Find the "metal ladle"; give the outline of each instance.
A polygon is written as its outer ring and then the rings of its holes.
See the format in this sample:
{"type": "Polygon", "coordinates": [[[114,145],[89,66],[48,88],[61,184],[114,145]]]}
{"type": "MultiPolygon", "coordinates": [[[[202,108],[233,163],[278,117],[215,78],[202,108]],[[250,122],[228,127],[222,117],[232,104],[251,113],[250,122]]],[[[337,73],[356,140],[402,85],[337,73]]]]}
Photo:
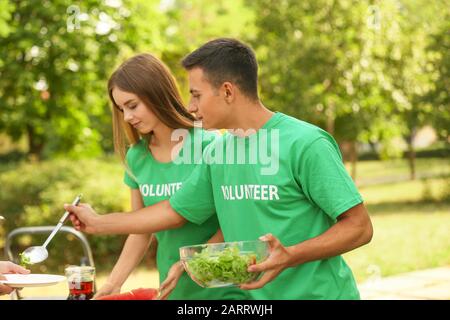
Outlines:
{"type": "MultiPolygon", "coordinates": [[[[49,243],[55,235],[60,229],[67,219],[70,213],[66,210],[62,217],[49,236],[42,246],[33,246],[26,249],[22,254],[22,260],[28,264],[33,264],[42,262],[48,258],[48,252],[46,248],[49,243]]],[[[80,193],[75,199],[72,204],[74,206],[78,205],[81,199],[82,195],[80,193]]]]}

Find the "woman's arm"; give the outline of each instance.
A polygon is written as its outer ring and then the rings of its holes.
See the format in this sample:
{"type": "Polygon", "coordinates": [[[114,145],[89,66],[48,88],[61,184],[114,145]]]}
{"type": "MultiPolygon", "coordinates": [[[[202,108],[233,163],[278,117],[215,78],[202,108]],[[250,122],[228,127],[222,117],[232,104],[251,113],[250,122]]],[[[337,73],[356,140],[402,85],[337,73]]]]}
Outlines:
{"type": "MultiPolygon", "coordinates": [[[[95,297],[97,298],[105,295],[119,293],[123,284],[132,272],[142,260],[149,247],[151,242],[157,240],[150,234],[130,234],[127,239],[120,255],[120,256],[106,282],[98,292],[95,297]]],[[[133,211],[143,208],[144,206],[142,198],[139,189],[131,189],[131,206],[133,211]]]]}
{"type": "Polygon", "coordinates": [[[217,232],[209,239],[207,243],[219,243],[224,242],[224,239],[223,234],[221,229],[219,228],[217,232]]]}
{"type": "MultiPolygon", "coordinates": [[[[170,294],[175,288],[179,279],[184,272],[185,271],[181,261],[177,261],[177,262],[173,264],[168,273],[167,277],[160,286],[159,291],[160,289],[160,294],[159,299],[163,300],[167,299],[170,294]]],[[[219,227],[217,232],[206,242],[209,243],[219,243],[224,241],[223,233],[219,227]]]]}

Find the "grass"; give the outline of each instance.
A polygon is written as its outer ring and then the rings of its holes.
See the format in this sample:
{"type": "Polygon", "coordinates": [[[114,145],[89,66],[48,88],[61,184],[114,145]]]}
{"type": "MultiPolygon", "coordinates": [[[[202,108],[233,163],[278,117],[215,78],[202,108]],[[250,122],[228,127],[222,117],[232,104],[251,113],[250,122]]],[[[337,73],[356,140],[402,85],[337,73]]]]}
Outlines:
{"type": "MultiPolygon", "coordinates": [[[[359,190],[363,197],[367,205],[371,206],[376,209],[376,213],[381,212],[384,207],[381,205],[386,204],[388,207],[390,204],[417,203],[429,202],[432,204],[443,201],[450,191],[450,177],[446,178],[431,178],[409,181],[360,187],[359,190]]],[[[412,208],[408,206],[404,208],[409,211],[412,208]]],[[[400,209],[398,205],[396,209],[400,209]]]]}
{"type": "MultiPolygon", "coordinates": [[[[357,163],[357,180],[362,182],[374,180],[387,177],[392,178],[398,178],[409,177],[409,170],[408,161],[405,159],[393,159],[395,160],[377,161],[362,161],[357,163]]],[[[450,161],[445,158],[416,158],[416,173],[418,176],[422,175],[445,176],[450,175],[450,161]]],[[[350,172],[350,165],[348,162],[346,166],[350,172]]]]}
{"type": "Polygon", "coordinates": [[[367,245],[344,255],[346,261],[352,269],[358,283],[363,282],[374,276],[379,276],[383,277],[400,273],[442,266],[450,265],[450,236],[449,232],[450,220],[450,204],[414,203],[396,203],[387,205],[375,206],[368,206],[374,228],[374,235],[372,241],[367,245]]]}
{"type": "MultiPolygon", "coordinates": [[[[374,235],[372,241],[367,245],[344,255],[345,259],[352,269],[358,282],[363,282],[374,276],[387,276],[417,270],[442,266],[450,265],[450,233],[448,232],[450,224],[450,179],[438,177],[401,182],[368,186],[359,188],[370,214],[374,228],[374,235]]],[[[448,162],[433,161],[437,159],[429,159],[430,168],[436,165],[443,167],[449,166],[448,162]]],[[[442,172],[447,169],[434,169],[435,172],[442,172]]],[[[379,171],[384,167],[384,163],[380,163],[379,171]]],[[[367,168],[372,169],[373,164],[369,163],[367,168]]]]}

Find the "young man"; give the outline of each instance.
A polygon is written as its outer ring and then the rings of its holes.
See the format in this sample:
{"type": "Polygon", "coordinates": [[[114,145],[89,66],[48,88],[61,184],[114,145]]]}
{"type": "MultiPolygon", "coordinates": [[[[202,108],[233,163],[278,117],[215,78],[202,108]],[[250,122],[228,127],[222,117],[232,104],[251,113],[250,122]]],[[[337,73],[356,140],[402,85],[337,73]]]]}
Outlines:
{"type": "Polygon", "coordinates": [[[360,195],[345,169],[337,144],[331,136],[319,128],[280,113],[273,113],[262,104],[257,95],[257,64],[253,51],[246,45],[234,39],[217,39],[207,43],[187,56],[182,63],[188,72],[191,96],[190,111],[203,121],[204,128],[226,128],[230,131],[211,144],[204,154],[204,163],[199,165],[180,190],[167,201],[128,214],[118,213],[99,215],[88,205],[83,204],[78,207],[66,206],[73,214],[71,218],[76,228],[91,233],[144,233],[179,227],[188,221],[200,224],[216,211],[226,241],[253,240],[259,238],[269,243],[271,253],[266,261],[249,267],[249,271],[264,271],[263,277],[253,283],[242,285],[242,289],[256,289],[249,292],[256,299],[358,299],[359,295],[352,273],[340,255],[368,243],[373,234],[371,222],[360,195]]]}

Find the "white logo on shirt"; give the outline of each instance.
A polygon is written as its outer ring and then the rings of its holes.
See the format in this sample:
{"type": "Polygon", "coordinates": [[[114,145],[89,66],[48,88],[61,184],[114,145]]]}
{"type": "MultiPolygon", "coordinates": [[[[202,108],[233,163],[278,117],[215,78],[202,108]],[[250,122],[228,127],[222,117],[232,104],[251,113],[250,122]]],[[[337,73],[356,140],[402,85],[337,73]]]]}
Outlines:
{"type": "Polygon", "coordinates": [[[182,184],[181,182],[176,182],[178,183],[158,184],[143,184],[139,185],[139,188],[142,195],[143,196],[148,197],[146,196],[155,197],[163,197],[161,196],[167,197],[172,196],[175,192],[181,188],[182,184]]]}
{"type": "Polygon", "coordinates": [[[252,185],[251,184],[247,185],[220,186],[223,194],[224,200],[243,200],[241,199],[249,200],[247,199],[256,200],[279,200],[278,187],[274,185],[252,185]]]}

